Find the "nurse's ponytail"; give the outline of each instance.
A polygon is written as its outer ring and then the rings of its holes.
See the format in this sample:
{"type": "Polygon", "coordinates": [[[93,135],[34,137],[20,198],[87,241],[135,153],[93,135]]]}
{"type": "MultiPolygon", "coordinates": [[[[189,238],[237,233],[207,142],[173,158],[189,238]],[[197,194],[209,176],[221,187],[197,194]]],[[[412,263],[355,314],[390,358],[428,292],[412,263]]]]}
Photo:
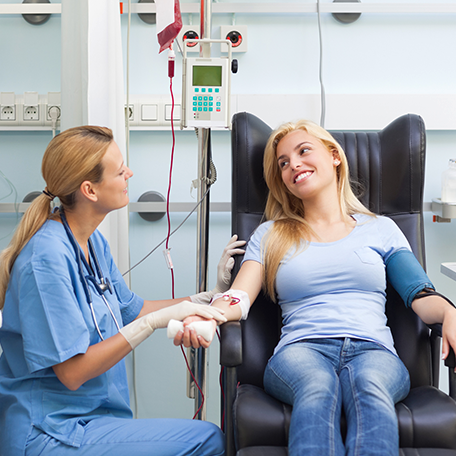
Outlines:
{"type": "Polygon", "coordinates": [[[34,200],[24,214],[13,236],[9,245],[0,255],[0,309],[3,309],[11,271],[16,260],[21,251],[34,235],[49,218],[59,218],[52,213],[54,198],[58,198],[66,210],[70,211],[76,202],[76,194],[82,183],[87,180],[96,183],[102,181],[103,167],[101,161],[106,151],[113,139],[112,131],[108,128],[93,126],[81,126],[64,131],[55,137],[49,144],[43,157],[42,166],[42,174],[47,185],[43,193],[34,200]]]}
{"type": "Polygon", "coordinates": [[[8,247],[0,254],[0,309],[2,309],[4,304],[4,299],[9,279],[11,269],[14,262],[22,249],[30,239],[38,230],[48,218],[51,211],[50,198],[44,194],[40,194],[31,204],[24,214],[22,219],[17,228],[8,247]]]}

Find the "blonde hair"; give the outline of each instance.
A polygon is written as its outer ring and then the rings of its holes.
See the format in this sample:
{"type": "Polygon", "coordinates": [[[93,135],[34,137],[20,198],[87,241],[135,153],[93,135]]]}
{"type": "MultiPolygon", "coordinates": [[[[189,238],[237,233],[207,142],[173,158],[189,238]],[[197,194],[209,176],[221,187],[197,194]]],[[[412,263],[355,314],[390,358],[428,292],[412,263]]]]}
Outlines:
{"type": "Polygon", "coordinates": [[[264,177],[269,190],[265,213],[266,219],[275,221],[270,231],[261,244],[264,255],[264,284],[267,294],[276,302],[275,287],[275,280],[280,263],[293,246],[297,252],[308,243],[312,235],[316,235],[305,220],[305,210],[302,200],[291,193],[285,185],[282,179],[281,171],[277,162],[277,147],[280,141],[290,132],[301,130],[321,141],[328,151],[338,156],[340,163],[336,168],[339,203],[342,213],[348,215],[359,213],[374,215],[357,198],[351,189],[348,161],[342,148],[329,132],[311,121],[301,120],[295,123],[289,122],[284,124],[270,134],[265,150],[264,159],[264,177]]]}
{"type": "Polygon", "coordinates": [[[12,268],[17,257],[28,242],[47,220],[58,216],[51,214],[51,200],[53,196],[58,197],[65,210],[70,211],[76,202],[76,194],[82,183],[87,180],[95,183],[101,181],[103,173],[102,159],[107,149],[113,140],[112,130],[104,127],[90,126],[81,126],[66,130],[53,138],[46,149],[42,162],[42,174],[46,184],[46,194],[42,194],[34,200],[24,214],[15,232],[9,245],[0,255],[0,309],[4,307],[5,296],[12,268]]]}

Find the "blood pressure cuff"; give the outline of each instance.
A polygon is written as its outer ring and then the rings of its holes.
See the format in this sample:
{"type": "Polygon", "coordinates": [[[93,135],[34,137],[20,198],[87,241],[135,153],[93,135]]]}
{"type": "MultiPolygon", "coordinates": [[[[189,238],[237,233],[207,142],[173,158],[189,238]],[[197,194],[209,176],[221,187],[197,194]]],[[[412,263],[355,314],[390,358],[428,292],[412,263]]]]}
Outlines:
{"type": "Polygon", "coordinates": [[[401,249],[391,255],[386,262],[386,274],[387,278],[390,283],[402,298],[407,307],[411,307],[413,301],[418,293],[426,288],[435,289],[435,288],[422,267],[412,252],[405,249],[401,249]]]}

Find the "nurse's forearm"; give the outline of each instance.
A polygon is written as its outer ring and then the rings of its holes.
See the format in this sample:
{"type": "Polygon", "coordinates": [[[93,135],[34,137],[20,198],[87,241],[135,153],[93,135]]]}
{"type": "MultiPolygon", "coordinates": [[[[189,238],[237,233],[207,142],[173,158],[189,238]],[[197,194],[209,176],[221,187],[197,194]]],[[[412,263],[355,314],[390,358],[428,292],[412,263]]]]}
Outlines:
{"type": "Polygon", "coordinates": [[[153,301],[149,300],[145,300],[142,308],[139,314],[136,318],[137,319],[144,316],[149,313],[154,312],[163,308],[171,306],[179,303],[183,301],[190,301],[190,296],[187,297],[174,299],[162,300],[153,301]]]}
{"type": "Polygon", "coordinates": [[[53,366],[53,369],[59,380],[69,389],[73,391],[77,390],[83,383],[104,373],[120,361],[132,350],[130,345],[120,333],[89,347],[85,353],[77,355],[59,364],[53,366]]]}

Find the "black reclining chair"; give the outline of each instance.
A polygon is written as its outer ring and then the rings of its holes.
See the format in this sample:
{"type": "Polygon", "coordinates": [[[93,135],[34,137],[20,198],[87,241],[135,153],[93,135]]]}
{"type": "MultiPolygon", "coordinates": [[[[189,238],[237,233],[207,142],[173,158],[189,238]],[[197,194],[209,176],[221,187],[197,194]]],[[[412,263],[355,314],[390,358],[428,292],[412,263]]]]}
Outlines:
{"type": "MultiPolygon", "coordinates": [[[[221,364],[224,368],[224,428],[227,440],[227,456],[272,456],[287,455],[287,442],[291,411],[291,407],[278,401],[263,391],[263,371],[280,337],[281,316],[279,307],[262,294],[255,302],[246,321],[227,323],[221,326],[221,364]]],[[[424,267],[425,259],[422,206],[425,156],[425,126],[420,116],[408,114],[398,118],[381,131],[368,133],[332,132],[335,138],[346,152],[353,181],[358,182],[365,190],[359,199],[375,213],[388,216],[396,222],[408,239],[416,256],[424,267]]],[[[440,338],[437,330],[431,331],[404,303],[392,287],[387,288],[387,315],[398,353],[410,372],[411,388],[409,396],[396,406],[399,425],[401,456],[443,456],[456,455],[456,401],[438,389],[440,356],[440,338]]],[[[262,220],[268,190],[263,179],[263,153],[271,128],[252,114],[238,113],[233,117],[232,128],[233,179],[232,198],[232,232],[238,234],[241,239],[247,239],[262,220]]],[[[238,258],[235,268],[237,273],[240,263],[238,258]]]]}

